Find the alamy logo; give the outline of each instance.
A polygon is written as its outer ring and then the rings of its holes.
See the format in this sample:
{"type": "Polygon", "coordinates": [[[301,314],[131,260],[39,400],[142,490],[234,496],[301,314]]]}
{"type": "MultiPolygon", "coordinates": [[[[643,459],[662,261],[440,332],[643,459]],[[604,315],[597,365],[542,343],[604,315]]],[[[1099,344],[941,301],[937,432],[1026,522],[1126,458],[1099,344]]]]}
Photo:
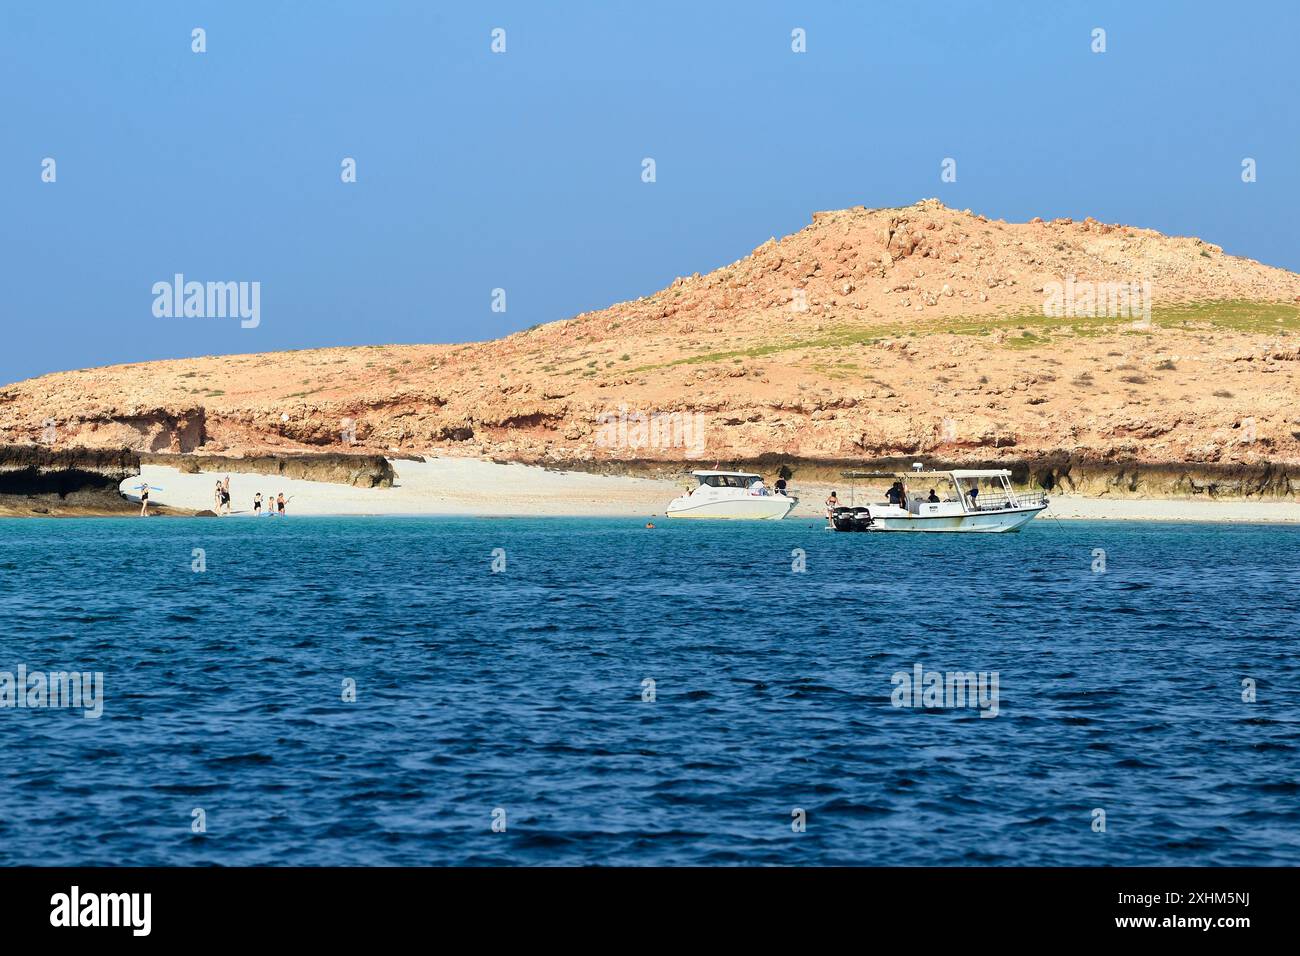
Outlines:
{"type": "Polygon", "coordinates": [[[1080,282],[1072,275],[1068,275],[1064,283],[1056,282],[1045,283],[1043,290],[1046,295],[1043,306],[1043,315],[1050,318],[1103,317],[1139,319],[1150,322],[1152,309],[1152,285],[1150,280],[1126,282],[1108,282],[1104,283],[1080,282]]]}
{"type": "Polygon", "coordinates": [[[996,717],[999,711],[999,672],[946,672],[924,670],[922,664],[916,663],[912,672],[898,671],[890,677],[894,688],[891,694],[891,702],[894,707],[920,707],[931,709],[979,707],[981,718],[996,717]]]}
{"type": "Polygon", "coordinates": [[[16,672],[0,671],[0,709],[15,708],[42,709],[81,708],[85,719],[98,719],[103,713],[103,672],[58,672],[28,671],[26,664],[20,664],[16,672]]]}
{"type": "Polygon", "coordinates": [[[241,318],[241,328],[256,328],[260,323],[260,281],[201,282],[185,280],[183,274],[177,272],[171,282],[160,281],[153,284],[151,291],[155,297],[152,309],[154,316],[160,318],[241,318]]]}
{"type": "Polygon", "coordinates": [[[618,412],[606,411],[598,416],[597,446],[603,448],[623,448],[637,450],[645,448],[664,449],[684,449],[687,458],[698,458],[705,450],[704,413],[678,411],[670,412],[658,411],[647,413],[637,410],[629,411],[627,405],[620,405],[618,412]]]}
{"type": "Polygon", "coordinates": [[[51,898],[50,925],[56,927],[130,927],[136,937],[147,936],[151,933],[151,893],[82,893],[77,885],[73,885],[68,893],[56,893],[51,898]]]}

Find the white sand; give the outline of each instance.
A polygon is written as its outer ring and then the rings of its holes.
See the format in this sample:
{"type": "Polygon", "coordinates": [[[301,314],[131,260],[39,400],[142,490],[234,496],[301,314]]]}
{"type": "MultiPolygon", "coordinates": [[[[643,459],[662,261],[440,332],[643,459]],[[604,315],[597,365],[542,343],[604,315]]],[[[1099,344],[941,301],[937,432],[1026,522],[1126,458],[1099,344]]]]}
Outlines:
{"type": "MultiPolygon", "coordinates": [[[[391,461],[397,477],[393,488],[358,488],[343,484],[287,479],[269,475],[229,472],[233,514],[252,515],[254,493],[261,491],[265,500],[284,492],[289,515],[471,514],[476,515],[589,515],[662,514],[667,503],[683,489],[685,483],[552,471],[539,467],[456,458],[429,459],[424,462],[395,459],[391,461]]],[[[134,499],[138,494],[134,487],[144,482],[164,490],[151,490],[151,502],[187,509],[214,509],[214,484],[227,473],[184,474],[172,467],[143,465],[141,477],[125,480],[120,488],[134,499]]]]}
{"type": "MultiPolygon", "coordinates": [[[[252,517],[252,496],[260,490],[266,500],[282,492],[290,499],[287,510],[290,515],[597,515],[662,516],[667,503],[694,481],[685,474],[677,481],[591,475],[583,472],[561,472],[520,464],[503,464],[464,458],[431,458],[423,462],[391,460],[398,477],[394,487],[372,489],[246,473],[230,472],[233,514],[252,517]]],[[[1118,499],[1055,496],[1047,513],[1063,520],[1086,519],[1259,522],[1300,522],[1300,503],[1286,502],[1118,499]]],[[[125,480],[120,488],[134,499],[141,480],[163,489],[151,491],[151,501],[186,509],[212,509],[214,482],[226,473],[184,474],[171,467],[144,465],[141,477],[125,480]]],[[[792,485],[791,492],[801,499],[792,516],[821,518],[831,485],[792,485]]]]}
{"type": "Polygon", "coordinates": [[[1107,519],[1155,521],[1204,521],[1254,523],[1300,523],[1300,503],[1283,501],[1278,502],[1234,500],[1162,499],[1129,499],[1058,497],[1050,497],[1049,512],[1061,520],[1080,519],[1094,520],[1107,519]]]}

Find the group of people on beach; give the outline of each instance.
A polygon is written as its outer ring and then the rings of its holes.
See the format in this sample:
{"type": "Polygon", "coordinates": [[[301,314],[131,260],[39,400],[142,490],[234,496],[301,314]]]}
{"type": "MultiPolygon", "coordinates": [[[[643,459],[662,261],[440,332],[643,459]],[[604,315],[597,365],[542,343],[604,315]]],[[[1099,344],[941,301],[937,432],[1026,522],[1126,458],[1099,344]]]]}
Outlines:
{"type": "MultiPolygon", "coordinates": [[[[282,491],[275,497],[267,496],[265,500],[267,516],[277,513],[281,516],[285,516],[287,500],[282,491]]],[[[264,500],[261,492],[257,492],[254,497],[253,506],[254,516],[261,516],[264,500]]]]}
{"type": "MultiPolygon", "coordinates": [[[[254,495],[253,508],[254,516],[262,516],[264,502],[266,506],[265,512],[268,516],[278,514],[285,517],[288,500],[282,491],[276,496],[265,496],[259,491],[254,495]]],[[[222,480],[217,481],[214,491],[214,509],[218,515],[231,514],[230,478],[228,475],[222,480]]]]}
{"type": "MultiPolygon", "coordinates": [[[[255,494],[253,504],[253,514],[259,517],[263,512],[263,506],[265,502],[267,515],[285,516],[287,504],[293,496],[286,497],[282,491],[275,496],[264,496],[260,491],[255,494]]],[[[214,511],[218,516],[231,514],[230,478],[228,474],[225,478],[217,481],[214,488],[214,511]]],[[[148,516],[149,512],[150,486],[143,482],[139,487],[141,504],[140,517],[148,516]]]]}

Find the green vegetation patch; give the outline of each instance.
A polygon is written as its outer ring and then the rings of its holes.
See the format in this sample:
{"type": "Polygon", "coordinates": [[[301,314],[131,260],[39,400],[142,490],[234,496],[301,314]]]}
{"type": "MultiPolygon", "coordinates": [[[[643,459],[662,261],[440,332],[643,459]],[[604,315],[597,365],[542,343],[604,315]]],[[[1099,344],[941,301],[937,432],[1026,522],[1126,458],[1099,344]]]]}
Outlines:
{"type": "Polygon", "coordinates": [[[1300,332],[1300,306],[1284,303],[1227,300],[1220,302],[1194,303],[1153,309],[1152,328],[1134,328],[1134,319],[1104,316],[1063,318],[1027,313],[922,320],[909,326],[898,322],[835,327],[813,338],[792,338],[738,349],[705,351],[666,362],[639,366],[630,371],[638,373],[680,365],[726,362],[798,350],[872,346],[891,338],[937,335],[986,335],[1001,331],[1006,335],[1001,345],[1015,350],[1051,345],[1054,336],[1097,337],[1105,334],[1128,333],[1148,335],[1160,328],[1213,328],[1262,334],[1300,332]]]}

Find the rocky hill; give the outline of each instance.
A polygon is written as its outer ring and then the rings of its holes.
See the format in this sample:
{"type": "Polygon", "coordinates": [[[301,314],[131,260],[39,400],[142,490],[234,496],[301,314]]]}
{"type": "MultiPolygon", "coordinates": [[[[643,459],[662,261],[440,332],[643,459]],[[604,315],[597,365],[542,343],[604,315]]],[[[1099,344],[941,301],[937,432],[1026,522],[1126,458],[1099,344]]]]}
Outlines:
{"type": "Polygon", "coordinates": [[[923,454],[947,461],[1067,460],[1077,462],[1200,463],[1224,469],[1300,465],[1300,275],[1229,255],[1208,242],[1090,220],[1007,223],[926,200],[907,208],[816,212],[810,225],[712,273],[682,277],[655,294],[485,343],[453,346],[379,345],[153,362],[52,374],[0,388],[0,442],[41,442],[153,452],[241,455],[318,451],[451,454],[592,467],[651,462],[784,460],[831,463],[923,454]]]}

